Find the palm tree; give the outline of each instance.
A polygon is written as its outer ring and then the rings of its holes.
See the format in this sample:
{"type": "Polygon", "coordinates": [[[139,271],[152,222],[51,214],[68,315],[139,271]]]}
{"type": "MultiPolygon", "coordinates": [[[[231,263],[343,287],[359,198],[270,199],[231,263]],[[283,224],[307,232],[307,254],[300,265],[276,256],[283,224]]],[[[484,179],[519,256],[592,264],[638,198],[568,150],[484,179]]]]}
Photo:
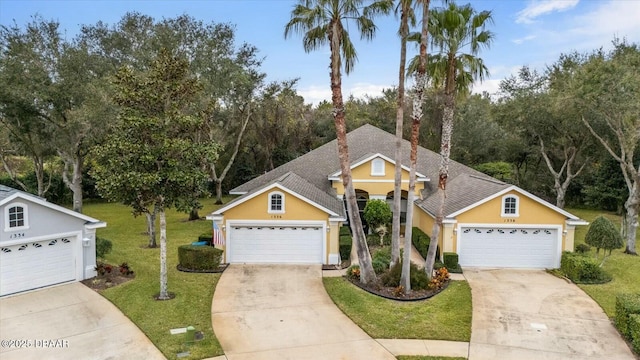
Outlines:
{"type": "Polygon", "coordinates": [[[344,59],[344,70],[347,75],[351,72],[357,59],[356,51],[345,26],[349,22],[355,22],[362,39],[371,40],[375,33],[376,27],[372,19],[375,15],[388,13],[392,6],[392,0],[378,0],[367,6],[363,6],[364,0],[301,0],[293,8],[290,20],[285,27],[285,39],[294,31],[303,35],[303,45],[306,53],[320,48],[328,43],[330,50],[330,75],[334,122],[336,130],[338,150],[349,218],[355,240],[355,244],[361,272],[360,281],[366,284],[376,280],[357,205],[355,190],[352,183],[345,124],[345,114],[342,91],[341,76],[342,63],[344,59]]]}
{"type": "Polygon", "coordinates": [[[410,263],[412,228],[413,205],[415,194],[415,182],[417,163],[417,151],[420,125],[422,117],[422,105],[424,102],[424,92],[427,82],[426,70],[427,64],[427,46],[429,23],[429,12],[430,0],[419,0],[422,7],[422,24],[420,36],[420,43],[417,67],[414,76],[413,101],[412,112],[412,129],[411,133],[410,170],[408,192],[406,219],[407,226],[405,230],[403,264],[400,283],[403,287],[406,295],[411,289],[410,278],[410,263]]]}
{"type": "Polygon", "coordinates": [[[395,179],[393,203],[392,235],[391,250],[391,259],[390,266],[393,267],[399,260],[400,225],[401,205],[401,184],[402,166],[401,168],[402,156],[401,148],[403,137],[403,127],[405,92],[406,45],[409,34],[409,25],[415,25],[415,15],[412,8],[413,0],[400,0],[396,11],[400,10],[400,23],[399,34],[401,42],[400,51],[399,78],[397,98],[396,123],[396,128],[395,133],[396,137],[395,150],[395,179]]]}
{"type": "Polygon", "coordinates": [[[431,241],[425,263],[425,270],[430,279],[432,275],[438,236],[444,214],[445,196],[452,135],[456,94],[468,94],[471,84],[476,80],[481,80],[488,74],[488,70],[481,58],[477,56],[482,48],[488,48],[494,38],[494,34],[486,29],[486,25],[493,22],[491,11],[483,11],[478,13],[468,4],[460,7],[451,2],[448,7],[434,10],[430,15],[429,22],[430,43],[433,48],[439,50],[439,53],[432,55],[429,67],[432,82],[436,85],[444,85],[444,101],[441,146],[441,162],[439,170],[438,187],[438,192],[440,199],[440,206],[433,227],[431,241]]]}

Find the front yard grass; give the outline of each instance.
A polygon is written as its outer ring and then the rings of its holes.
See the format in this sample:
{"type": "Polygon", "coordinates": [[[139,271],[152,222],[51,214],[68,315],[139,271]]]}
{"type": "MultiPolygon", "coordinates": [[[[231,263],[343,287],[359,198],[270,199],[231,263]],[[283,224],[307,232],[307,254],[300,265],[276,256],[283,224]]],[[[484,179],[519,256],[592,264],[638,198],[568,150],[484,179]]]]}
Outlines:
{"type": "MultiPolygon", "coordinates": [[[[604,310],[608,317],[613,318],[615,315],[615,305],[616,295],[622,293],[640,293],[640,256],[633,256],[623,253],[625,248],[614,250],[603,266],[603,269],[613,277],[612,281],[604,284],[590,285],[577,285],[598,303],[604,310]]],[[[603,215],[611,220],[619,226],[621,222],[620,216],[610,213],[606,213],[601,211],[577,209],[568,209],[569,212],[591,223],[599,215],[603,215]]],[[[582,244],[589,226],[580,226],[576,228],[575,241],[575,245],[582,244]]],[[[636,237],[636,243],[640,245],[640,230],[636,237]]],[[[590,254],[595,254],[595,249],[591,248],[590,254]]]]}
{"type": "MultiPolygon", "coordinates": [[[[159,292],[159,247],[154,249],[148,248],[148,236],[144,234],[146,230],[146,222],[143,216],[135,218],[131,215],[131,209],[123,205],[108,203],[85,203],[84,212],[88,215],[107,222],[107,228],[97,230],[97,235],[111,240],[113,244],[112,252],[106,256],[106,262],[116,265],[127,262],[135,273],[134,279],[121,285],[106,290],[101,293],[113,303],[141,329],[168,359],[176,358],[176,354],[186,351],[190,351],[190,356],[184,359],[199,359],[221,355],[223,351],[212,330],[211,317],[211,306],[214,289],[221,274],[208,274],[186,273],[177,270],[177,249],[179,245],[188,244],[197,240],[198,235],[211,230],[211,222],[202,220],[189,222],[187,214],[171,211],[167,211],[167,252],[168,290],[176,295],[174,299],[166,301],[157,301],[152,298],[159,292]],[[188,347],[184,345],[185,334],[170,335],[169,329],[194,326],[197,331],[202,331],[205,338],[188,347]]],[[[204,199],[203,203],[204,207],[200,212],[201,217],[216,208],[212,199],[204,199]]]]}
{"type": "Polygon", "coordinates": [[[369,293],[355,286],[343,278],[324,278],[323,282],[327,292],[337,306],[362,329],[373,338],[398,339],[426,339],[460,341],[470,342],[472,312],[471,291],[466,281],[451,281],[447,289],[435,296],[427,300],[412,302],[403,302],[386,299],[369,293]]]}

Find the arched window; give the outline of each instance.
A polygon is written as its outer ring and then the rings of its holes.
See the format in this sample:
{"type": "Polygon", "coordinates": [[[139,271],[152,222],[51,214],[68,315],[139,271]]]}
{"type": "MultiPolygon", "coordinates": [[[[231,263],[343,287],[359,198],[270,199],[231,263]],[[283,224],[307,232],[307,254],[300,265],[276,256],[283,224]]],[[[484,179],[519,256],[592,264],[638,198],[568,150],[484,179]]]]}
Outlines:
{"type": "Polygon", "coordinates": [[[273,192],[269,194],[268,199],[269,199],[268,210],[269,213],[284,213],[285,211],[284,194],[280,192],[273,192]]]}
{"type": "Polygon", "coordinates": [[[371,161],[371,175],[374,176],[384,176],[385,174],[385,161],[380,158],[376,158],[371,161]]]}
{"type": "Polygon", "coordinates": [[[507,217],[515,217],[519,216],[519,198],[515,195],[505,195],[502,199],[502,216],[507,217]]]}
{"type": "Polygon", "coordinates": [[[6,220],[5,227],[10,231],[24,228],[28,228],[27,205],[20,203],[16,203],[7,207],[5,216],[6,220]]]}

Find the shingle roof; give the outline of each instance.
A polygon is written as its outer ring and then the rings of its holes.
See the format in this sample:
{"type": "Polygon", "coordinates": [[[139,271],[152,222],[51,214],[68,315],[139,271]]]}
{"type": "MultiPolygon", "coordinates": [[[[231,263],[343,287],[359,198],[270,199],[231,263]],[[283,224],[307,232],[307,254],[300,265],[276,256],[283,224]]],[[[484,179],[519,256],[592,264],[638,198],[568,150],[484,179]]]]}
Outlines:
{"type": "Polygon", "coordinates": [[[342,217],[346,216],[344,209],[343,202],[336,197],[335,193],[332,195],[318,188],[300,176],[292,172],[287,172],[264,185],[255,188],[251,191],[235,199],[229,203],[223,208],[213,213],[217,213],[226,208],[232,207],[237,202],[241,202],[247,198],[252,196],[263,189],[275,184],[279,184],[283,187],[303,196],[309,200],[333,212],[342,217]]]}
{"type": "Polygon", "coordinates": [[[0,201],[6,198],[7,198],[17,192],[19,191],[17,190],[0,184],[0,201]]]}
{"type": "MultiPolygon", "coordinates": [[[[289,172],[295,173],[321,191],[336,197],[335,191],[328,180],[330,174],[340,169],[337,148],[337,141],[333,140],[273,170],[255,178],[231,190],[231,193],[245,193],[262,187],[281,176],[289,172]]],[[[347,138],[351,163],[368,156],[379,153],[391,159],[395,159],[395,135],[391,134],[372,125],[366,124],[348,133],[347,138]]],[[[430,196],[436,189],[440,159],[440,155],[419,146],[417,171],[433,180],[425,184],[424,198],[430,196]]],[[[449,167],[449,179],[453,179],[462,174],[470,174],[486,178],[490,177],[471,168],[451,160],[449,167]]],[[[409,165],[410,141],[402,140],[402,165],[409,165]]]]}
{"type": "MultiPolygon", "coordinates": [[[[480,177],[468,174],[462,174],[447,182],[446,200],[444,211],[444,216],[446,217],[451,214],[476,203],[513,185],[511,185],[495,179],[484,176],[480,177]]],[[[440,199],[437,193],[434,193],[422,200],[416,201],[416,205],[433,215],[437,214],[440,204],[440,199]]]]}

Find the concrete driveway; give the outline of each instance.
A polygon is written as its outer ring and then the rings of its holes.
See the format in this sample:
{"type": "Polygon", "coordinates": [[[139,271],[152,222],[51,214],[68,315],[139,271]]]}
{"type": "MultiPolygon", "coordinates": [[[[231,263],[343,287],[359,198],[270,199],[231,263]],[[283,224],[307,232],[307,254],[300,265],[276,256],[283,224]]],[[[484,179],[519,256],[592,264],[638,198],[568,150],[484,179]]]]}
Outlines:
{"type": "Polygon", "coordinates": [[[599,305],[576,286],[543,271],[502,269],[498,270],[465,269],[464,274],[472,289],[473,315],[469,360],[496,359],[543,359],[547,360],[564,359],[602,359],[631,360],[635,359],[625,342],[621,338],[599,305]]]}
{"type": "Polygon", "coordinates": [[[2,342],[0,349],[0,358],[4,360],[60,359],[166,359],[163,355],[139,329],[110,302],[92,290],[79,283],[72,283],[0,299],[0,338],[2,342]],[[19,339],[18,343],[8,341],[19,339]]]}
{"type": "Polygon", "coordinates": [[[215,333],[229,360],[252,359],[396,359],[393,355],[371,338],[340,311],[330,299],[323,287],[321,266],[285,265],[239,265],[233,264],[227,268],[217,284],[212,303],[212,322],[215,333]]]}

